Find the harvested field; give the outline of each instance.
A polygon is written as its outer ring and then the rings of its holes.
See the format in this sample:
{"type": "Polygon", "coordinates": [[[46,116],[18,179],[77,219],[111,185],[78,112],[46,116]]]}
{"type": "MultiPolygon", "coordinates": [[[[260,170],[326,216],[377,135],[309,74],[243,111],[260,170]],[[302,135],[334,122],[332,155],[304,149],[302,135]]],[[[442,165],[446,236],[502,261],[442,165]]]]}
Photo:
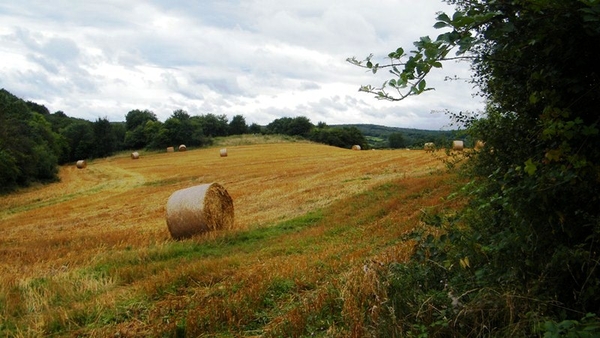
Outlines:
{"type": "MultiPolygon", "coordinates": [[[[92,161],[85,171],[71,165],[60,168],[61,183],[35,187],[0,198],[0,318],[8,324],[0,329],[1,334],[45,335],[55,330],[58,336],[71,336],[76,332],[95,335],[160,335],[165,332],[174,332],[183,315],[197,306],[205,308],[186,320],[185,333],[227,332],[228,322],[238,320],[233,331],[241,335],[252,335],[245,323],[253,319],[252,307],[265,308],[247,299],[261,299],[271,284],[285,280],[293,291],[304,286],[318,293],[322,283],[339,281],[340,275],[360,266],[367,257],[406,257],[411,246],[392,246],[400,235],[416,225],[423,207],[445,207],[440,199],[450,191],[441,161],[424,151],[386,150],[360,152],[303,142],[269,144],[227,145],[230,155],[226,161],[214,154],[218,148],[195,149],[182,153],[145,153],[142,161],[131,161],[129,153],[92,161]],[[192,186],[216,181],[228,190],[235,204],[235,230],[214,233],[180,242],[171,240],[165,221],[165,203],[174,191],[192,186]],[[173,312],[172,325],[161,326],[162,308],[173,312]],[[213,310],[226,312],[211,315],[205,296],[219,293],[211,304],[213,310]],[[99,324],[104,311],[117,318],[99,324]],[[224,302],[241,309],[233,314],[224,302]],[[382,198],[398,190],[398,198],[382,198]],[[73,322],[71,318],[79,314],[87,318],[73,322]],[[244,290],[242,295],[229,289],[244,290]],[[382,228],[396,224],[393,230],[382,228]],[[214,324],[205,326],[204,319],[214,324]]],[[[277,318],[293,315],[284,311],[269,316],[257,332],[262,334],[276,326],[277,318]]],[[[291,299],[273,300],[275,308],[291,299]]]]}

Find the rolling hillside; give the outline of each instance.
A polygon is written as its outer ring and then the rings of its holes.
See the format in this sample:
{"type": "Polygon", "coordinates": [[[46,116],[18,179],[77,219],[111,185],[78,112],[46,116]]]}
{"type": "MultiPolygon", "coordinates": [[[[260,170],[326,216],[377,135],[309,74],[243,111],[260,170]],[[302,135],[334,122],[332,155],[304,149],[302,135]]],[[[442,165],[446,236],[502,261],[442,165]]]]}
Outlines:
{"type": "Polygon", "coordinates": [[[354,151],[305,142],[284,142],[266,137],[236,141],[229,140],[228,157],[219,157],[219,147],[171,153],[141,153],[140,160],[131,160],[129,153],[90,162],[84,170],[71,165],[60,168],[60,183],[31,188],[0,198],[0,321],[0,335],[5,336],[223,336],[284,336],[322,334],[345,336],[368,325],[362,308],[384,302],[383,298],[368,306],[371,293],[384,295],[377,284],[374,273],[388,262],[405,260],[413,249],[401,237],[418,225],[423,214],[456,207],[457,202],[443,199],[452,189],[453,177],[443,173],[443,164],[438,158],[423,151],[396,150],[354,151]],[[179,189],[210,182],[221,183],[233,198],[235,209],[235,230],[222,231],[182,241],[171,240],[165,222],[165,204],[170,194],[179,189]]]}
{"type": "Polygon", "coordinates": [[[442,146],[449,146],[454,138],[463,139],[459,132],[454,130],[427,130],[407,128],[392,127],[369,124],[349,124],[345,125],[332,125],[332,127],[355,127],[359,129],[367,139],[372,149],[389,148],[388,140],[390,135],[400,133],[403,137],[408,148],[422,148],[424,143],[429,142],[434,142],[442,146]]]}

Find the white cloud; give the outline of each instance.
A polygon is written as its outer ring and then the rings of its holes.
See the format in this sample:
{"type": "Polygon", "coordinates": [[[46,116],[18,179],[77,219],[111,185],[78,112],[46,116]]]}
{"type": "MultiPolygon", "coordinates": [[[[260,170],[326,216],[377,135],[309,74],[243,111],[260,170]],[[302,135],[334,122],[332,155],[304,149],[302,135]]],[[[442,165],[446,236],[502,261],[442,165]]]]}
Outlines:
{"type": "Polygon", "coordinates": [[[344,62],[347,57],[362,57],[374,52],[379,61],[398,46],[410,48],[413,41],[426,34],[439,34],[432,28],[436,11],[449,8],[438,0],[383,0],[375,2],[352,0],[341,2],[274,0],[232,1],[119,1],[75,2],[64,0],[51,2],[25,1],[0,4],[0,85],[17,96],[46,105],[52,111],[62,110],[68,115],[94,120],[105,116],[114,121],[121,121],[130,109],[151,109],[164,121],[175,109],[183,109],[192,114],[244,115],[249,123],[265,124],[283,116],[307,116],[314,123],[321,121],[331,124],[348,123],[372,123],[403,127],[439,129],[448,123],[447,118],[431,111],[480,109],[483,105],[471,97],[470,84],[441,81],[445,75],[469,76],[466,65],[447,65],[428,81],[437,89],[420,97],[396,103],[379,101],[357,90],[361,84],[380,85],[386,73],[374,76],[344,62]]]}

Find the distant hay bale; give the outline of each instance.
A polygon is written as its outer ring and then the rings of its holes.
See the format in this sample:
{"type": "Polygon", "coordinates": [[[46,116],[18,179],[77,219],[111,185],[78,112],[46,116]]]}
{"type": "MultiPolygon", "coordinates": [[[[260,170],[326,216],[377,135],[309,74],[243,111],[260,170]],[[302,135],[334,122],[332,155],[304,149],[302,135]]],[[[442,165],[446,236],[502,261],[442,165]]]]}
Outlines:
{"type": "Polygon", "coordinates": [[[428,142],[424,144],[424,150],[428,152],[433,152],[435,149],[435,144],[432,142],[428,142]]]}
{"type": "Polygon", "coordinates": [[[167,147],[167,152],[170,153],[174,152],[174,147],[167,147]]]}
{"type": "Polygon", "coordinates": [[[227,149],[226,148],[222,148],[221,150],[220,148],[220,157],[226,157],[228,156],[227,151],[227,149]]]}
{"type": "Polygon", "coordinates": [[[453,141],[452,149],[458,151],[462,151],[464,148],[464,142],[460,140],[457,140],[453,141]]]}
{"type": "Polygon", "coordinates": [[[187,149],[185,145],[183,144],[181,144],[178,148],[179,151],[186,151],[187,149]]]}
{"type": "Polygon", "coordinates": [[[83,169],[87,167],[87,164],[85,160],[78,160],[76,163],[76,167],[79,169],[83,169]]]}
{"type": "Polygon", "coordinates": [[[137,152],[132,152],[131,155],[131,159],[139,159],[139,153],[137,152]]]}
{"type": "Polygon", "coordinates": [[[352,148],[352,150],[361,150],[361,146],[359,145],[353,145],[352,148]]]}
{"type": "Polygon", "coordinates": [[[195,186],[176,191],[169,197],[166,208],[166,220],[169,231],[171,235],[174,239],[180,239],[192,237],[194,235],[222,229],[232,229],[234,222],[234,211],[233,200],[223,186],[217,183],[212,183],[195,186]]]}
{"type": "Polygon", "coordinates": [[[483,141],[479,140],[477,142],[476,140],[475,147],[473,147],[477,150],[479,150],[483,148],[485,144],[483,141]]]}

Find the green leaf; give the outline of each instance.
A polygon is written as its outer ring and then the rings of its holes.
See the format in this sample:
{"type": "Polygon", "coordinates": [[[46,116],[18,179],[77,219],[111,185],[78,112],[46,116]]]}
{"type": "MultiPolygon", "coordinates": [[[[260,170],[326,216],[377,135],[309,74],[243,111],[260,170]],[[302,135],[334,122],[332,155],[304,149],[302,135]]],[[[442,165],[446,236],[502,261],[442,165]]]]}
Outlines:
{"type": "Polygon", "coordinates": [[[426,81],[424,79],[419,82],[418,87],[419,92],[423,92],[425,90],[426,86],[426,81]]]}
{"type": "Polygon", "coordinates": [[[584,126],[582,130],[582,134],[586,136],[598,135],[599,131],[594,125],[591,126],[584,126]]]}
{"type": "Polygon", "coordinates": [[[437,29],[438,29],[450,26],[450,25],[444,22],[436,22],[433,27],[437,29]]]}
{"type": "Polygon", "coordinates": [[[533,163],[532,159],[528,159],[525,163],[525,166],[524,171],[531,176],[534,175],[537,170],[537,166],[533,163]]]}
{"type": "Polygon", "coordinates": [[[436,19],[440,21],[446,22],[447,23],[451,23],[452,20],[449,17],[446,13],[441,13],[436,19]]]}
{"type": "Polygon", "coordinates": [[[546,158],[551,161],[559,161],[562,155],[562,150],[560,149],[552,149],[554,150],[549,150],[545,155],[546,158]]]}
{"type": "Polygon", "coordinates": [[[531,94],[529,98],[529,102],[532,104],[536,104],[539,100],[538,94],[539,93],[535,92],[531,94]]]}
{"type": "Polygon", "coordinates": [[[454,23],[459,20],[463,17],[464,17],[464,13],[463,13],[459,11],[458,11],[454,13],[452,18],[452,22],[454,23]]]}

